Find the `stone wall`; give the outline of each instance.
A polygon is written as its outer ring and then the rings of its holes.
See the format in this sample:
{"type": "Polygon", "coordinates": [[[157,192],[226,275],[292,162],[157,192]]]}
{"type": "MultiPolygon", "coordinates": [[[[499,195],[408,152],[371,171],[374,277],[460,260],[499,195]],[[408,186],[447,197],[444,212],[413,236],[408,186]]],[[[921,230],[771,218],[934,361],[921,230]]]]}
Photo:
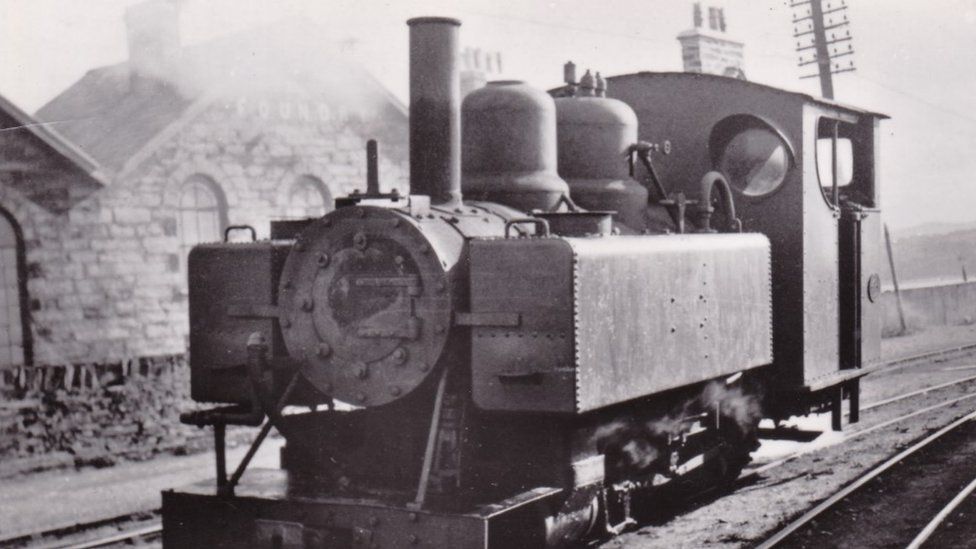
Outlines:
{"type": "MultiPolygon", "coordinates": [[[[976,282],[969,282],[907,289],[901,291],[901,299],[908,331],[916,331],[932,326],[960,325],[976,323],[976,282]]],[[[901,334],[901,327],[897,305],[896,297],[893,291],[887,291],[882,294],[881,300],[883,312],[883,333],[888,336],[901,334]]]]}
{"type": "Polygon", "coordinates": [[[188,369],[182,357],[158,357],[124,363],[79,367],[35,368],[23,374],[16,387],[8,383],[0,392],[0,477],[63,466],[107,466],[124,459],[144,459],[162,452],[182,453],[210,445],[208,432],[179,424],[178,413],[194,405],[188,401],[188,369]]]}

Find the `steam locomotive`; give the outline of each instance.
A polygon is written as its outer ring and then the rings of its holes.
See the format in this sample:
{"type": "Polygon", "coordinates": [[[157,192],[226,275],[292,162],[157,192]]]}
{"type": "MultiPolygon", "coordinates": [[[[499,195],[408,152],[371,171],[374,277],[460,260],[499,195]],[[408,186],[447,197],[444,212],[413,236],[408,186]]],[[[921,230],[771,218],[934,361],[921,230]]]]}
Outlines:
{"type": "Polygon", "coordinates": [[[460,22],[444,18],[410,19],[410,194],[380,193],[375,143],[369,143],[367,191],[338,200],[336,210],[319,219],[273,222],[268,242],[204,244],[192,249],[189,261],[192,397],[221,407],[184,414],[184,422],[214,427],[217,486],[207,483],[163,492],[163,544],[167,547],[560,547],[619,532],[641,518],[670,487],[722,487],[736,478],[756,445],[758,421],[830,408],[839,429],[843,401],[850,402],[850,421],[857,421],[859,380],[879,358],[879,212],[875,165],[880,115],[740,80],[697,74],[638,73],[605,79],[566,66],[566,85],[547,93],[513,81],[493,82],[460,100],[456,49],[460,22]],[[227,425],[261,426],[243,462],[229,475],[223,451],[227,425]],[[279,470],[244,470],[272,427],[285,438],[279,470]]]}

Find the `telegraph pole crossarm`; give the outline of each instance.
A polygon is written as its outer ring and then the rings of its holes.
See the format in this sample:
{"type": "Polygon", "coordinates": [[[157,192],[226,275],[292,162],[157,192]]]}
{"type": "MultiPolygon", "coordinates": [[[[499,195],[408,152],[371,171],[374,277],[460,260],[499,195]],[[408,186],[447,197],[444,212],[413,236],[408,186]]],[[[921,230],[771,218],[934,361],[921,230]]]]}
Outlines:
{"type": "Polygon", "coordinates": [[[834,99],[833,74],[855,71],[853,60],[842,67],[840,63],[835,63],[834,59],[854,55],[854,49],[850,43],[852,38],[849,30],[833,32],[839,29],[845,28],[849,25],[848,16],[844,13],[848,7],[844,0],[805,0],[789,2],[790,8],[801,8],[798,13],[794,12],[792,19],[793,29],[793,37],[797,39],[796,50],[801,56],[797,66],[817,65],[818,69],[816,74],[801,75],[800,79],[819,78],[821,87],[821,95],[828,99],[834,99]],[[844,42],[848,43],[846,50],[837,45],[844,42]]]}

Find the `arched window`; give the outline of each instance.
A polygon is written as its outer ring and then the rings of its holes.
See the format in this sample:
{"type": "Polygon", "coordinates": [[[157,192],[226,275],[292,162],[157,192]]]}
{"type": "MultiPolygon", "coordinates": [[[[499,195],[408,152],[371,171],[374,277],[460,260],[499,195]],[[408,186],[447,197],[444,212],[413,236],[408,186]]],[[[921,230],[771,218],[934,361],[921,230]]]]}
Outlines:
{"type": "Polygon", "coordinates": [[[317,178],[307,175],[302,175],[290,186],[286,208],[286,216],[290,218],[302,218],[319,217],[334,209],[334,202],[326,186],[317,178]]]}
{"type": "Polygon", "coordinates": [[[23,307],[26,294],[26,279],[25,274],[23,241],[19,228],[11,215],[0,208],[0,369],[25,365],[29,360],[30,353],[29,344],[29,336],[26,329],[26,313],[23,307]]]}
{"type": "Polygon", "coordinates": [[[222,233],[227,224],[226,202],[219,186],[211,178],[201,175],[194,175],[187,179],[180,191],[178,214],[179,231],[181,242],[181,267],[185,270],[187,256],[194,245],[204,242],[216,242],[222,239],[222,233]]]}

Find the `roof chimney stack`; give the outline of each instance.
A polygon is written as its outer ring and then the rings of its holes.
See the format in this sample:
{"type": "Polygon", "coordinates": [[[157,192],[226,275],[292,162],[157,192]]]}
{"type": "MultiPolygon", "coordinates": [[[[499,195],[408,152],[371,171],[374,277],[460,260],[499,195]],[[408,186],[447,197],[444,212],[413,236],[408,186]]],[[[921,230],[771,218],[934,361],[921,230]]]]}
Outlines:
{"type": "Polygon", "coordinates": [[[681,44],[684,68],[685,72],[716,74],[745,80],[744,65],[744,44],[727,34],[727,26],[723,7],[706,6],[708,19],[706,28],[703,19],[703,9],[701,3],[695,3],[693,10],[693,28],[679,34],[678,39],[681,44]]]}
{"type": "Polygon", "coordinates": [[[160,78],[166,75],[171,68],[172,59],[176,56],[180,47],[178,0],[146,0],[126,8],[124,19],[127,29],[129,64],[132,76],[139,76],[160,78]]]}

